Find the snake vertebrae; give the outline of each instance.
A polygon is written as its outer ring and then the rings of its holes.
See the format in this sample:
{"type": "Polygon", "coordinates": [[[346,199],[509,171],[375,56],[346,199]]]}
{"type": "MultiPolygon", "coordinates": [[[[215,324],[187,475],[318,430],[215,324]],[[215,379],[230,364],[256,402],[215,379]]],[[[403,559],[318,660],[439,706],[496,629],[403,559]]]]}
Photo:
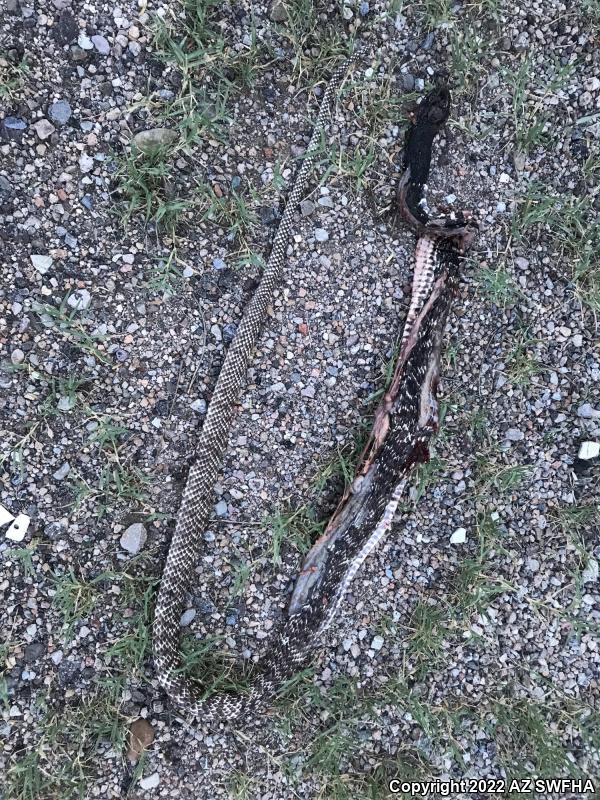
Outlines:
{"type": "Polygon", "coordinates": [[[237,332],[224,360],[199,438],[196,459],[189,474],[161,582],[154,623],[154,655],[157,678],[175,704],[186,714],[204,723],[227,722],[264,704],[307,660],[326,629],[330,625],[357,570],[388,531],[412,467],[428,458],[427,442],[438,426],[436,394],[443,331],[450,301],[457,284],[460,259],[476,232],[476,224],[459,212],[452,217],[430,220],[423,202],[424,188],[429,172],[433,140],[449,115],[449,92],[442,86],[429,93],[416,109],[405,142],[403,173],[398,194],[399,213],[418,234],[412,293],[391,383],[377,408],[371,433],[361,456],[355,478],[343,496],[324,533],[310,551],[301,569],[285,620],[260,663],[261,671],[247,694],[217,693],[201,700],[180,670],[179,623],[198,556],[201,537],[207,522],[234,412],[269,304],[280,279],[294,213],[304,193],[329,116],[330,108],[344,77],[361,53],[357,53],[337,69],[326,88],[307,151],[289,195],[259,287],[244,313],[237,332]]]}

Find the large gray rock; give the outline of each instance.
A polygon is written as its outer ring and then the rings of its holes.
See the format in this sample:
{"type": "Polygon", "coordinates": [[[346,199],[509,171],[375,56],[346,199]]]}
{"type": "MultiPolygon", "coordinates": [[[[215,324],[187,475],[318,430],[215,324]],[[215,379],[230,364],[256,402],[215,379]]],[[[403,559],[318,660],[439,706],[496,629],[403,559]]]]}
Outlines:
{"type": "Polygon", "coordinates": [[[147,537],[147,533],[143,524],[139,523],[134,523],[127,528],[120,538],[120,544],[122,548],[132,555],[139,553],[146,541],[147,537]]]}

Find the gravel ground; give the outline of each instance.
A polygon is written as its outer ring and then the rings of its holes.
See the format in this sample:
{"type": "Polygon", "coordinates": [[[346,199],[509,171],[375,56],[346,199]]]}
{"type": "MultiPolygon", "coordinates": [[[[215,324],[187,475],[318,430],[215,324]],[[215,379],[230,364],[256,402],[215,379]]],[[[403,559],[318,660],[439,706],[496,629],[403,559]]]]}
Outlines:
{"type": "Polygon", "coordinates": [[[596,319],[600,306],[600,275],[592,257],[598,241],[600,105],[596,3],[426,3],[179,3],[6,0],[0,44],[0,228],[4,278],[0,292],[2,505],[32,518],[23,542],[2,538],[0,585],[3,595],[0,695],[4,799],[73,797],[292,798],[386,797],[390,778],[595,777],[600,775],[598,529],[599,358],[596,319]],[[353,39],[365,42],[372,53],[343,91],[311,190],[298,214],[281,287],[265,325],[242,399],[185,619],[189,668],[221,685],[237,685],[235,657],[251,664],[280,617],[308,537],[331,512],[358,436],[368,425],[408,305],[414,237],[394,216],[393,198],[407,109],[439,71],[448,71],[454,90],[453,119],[436,150],[429,205],[476,209],[481,225],[447,329],[441,432],[386,543],[359,573],[335,628],[313,666],[288,687],[270,714],[234,729],[191,727],[172,712],[154,677],[149,645],[152,604],[194,446],[225,351],[257,280],[326,79],[353,39]]]}

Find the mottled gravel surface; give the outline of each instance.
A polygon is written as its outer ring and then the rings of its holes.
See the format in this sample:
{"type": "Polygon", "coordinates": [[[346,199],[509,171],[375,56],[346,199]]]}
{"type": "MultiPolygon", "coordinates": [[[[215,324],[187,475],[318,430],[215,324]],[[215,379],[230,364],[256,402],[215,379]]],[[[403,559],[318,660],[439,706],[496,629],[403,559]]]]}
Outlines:
{"type": "Polygon", "coordinates": [[[158,3],[9,0],[0,14],[0,326],[0,502],[12,514],[32,518],[23,542],[0,539],[0,684],[2,800],[84,797],[265,798],[384,798],[389,779],[555,777],[596,778],[600,775],[600,627],[598,491],[600,274],[592,256],[598,245],[600,106],[597,3],[416,3],[158,3]],[[272,712],[236,728],[191,726],[174,714],[155,679],[149,645],[153,601],[198,432],[226,349],[255,286],[326,80],[354,39],[365,43],[370,53],[342,92],[311,189],[298,212],[282,285],[268,315],[242,398],[183,623],[190,668],[226,688],[238,681],[231,661],[257,659],[282,614],[304,549],[334,505],[358,439],[367,427],[408,305],[414,237],[394,215],[394,190],[408,108],[440,71],[449,73],[454,92],[452,121],[436,146],[430,206],[475,209],[481,224],[446,331],[441,431],[385,544],[360,572],[315,665],[284,691],[272,712]]]}

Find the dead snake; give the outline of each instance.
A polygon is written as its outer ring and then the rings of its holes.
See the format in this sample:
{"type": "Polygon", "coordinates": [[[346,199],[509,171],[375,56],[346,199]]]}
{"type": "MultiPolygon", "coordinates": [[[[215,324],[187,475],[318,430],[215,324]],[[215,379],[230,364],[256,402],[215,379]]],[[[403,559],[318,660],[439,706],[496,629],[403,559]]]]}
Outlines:
{"type": "Polygon", "coordinates": [[[427,443],[438,426],[436,394],[443,331],[451,298],[456,289],[460,259],[477,231],[475,222],[461,213],[434,220],[429,219],[423,198],[430,165],[433,140],[449,115],[449,91],[441,86],[429,93],[415,110],[405,140],[403,172],[398,194],[399,213],[418,234],[411,299],[392,380],[376,411],[373,427],[352,483],[343,496],[324,533],[307,555],[282,625],[259,664],[260,672],[247,694],[215,693],[204,700],[182,673],[180,651],[180,620],[192,582],[201,540],[213,503],[213,493],[220,471],[236,402],[239,398],[267,309],[279,284],[294,215],[305,190],[330,112],[330,107],[348,69],[361,54],[355,53],[332,77],[325,92],[313,133],[286,204],[259,287],[244,313],[233,342],[226,354],[199,438],[195,462],[189,472],[176,525],[166,561],[155,612],[153,639],[156,676],[174,703],[185,714],[203,723],[226,722],[248,713],[269,700],[280,686],[304,665],[333,619],[356,572],[389,528],[411,469],[428,459],[427,443]]]}

